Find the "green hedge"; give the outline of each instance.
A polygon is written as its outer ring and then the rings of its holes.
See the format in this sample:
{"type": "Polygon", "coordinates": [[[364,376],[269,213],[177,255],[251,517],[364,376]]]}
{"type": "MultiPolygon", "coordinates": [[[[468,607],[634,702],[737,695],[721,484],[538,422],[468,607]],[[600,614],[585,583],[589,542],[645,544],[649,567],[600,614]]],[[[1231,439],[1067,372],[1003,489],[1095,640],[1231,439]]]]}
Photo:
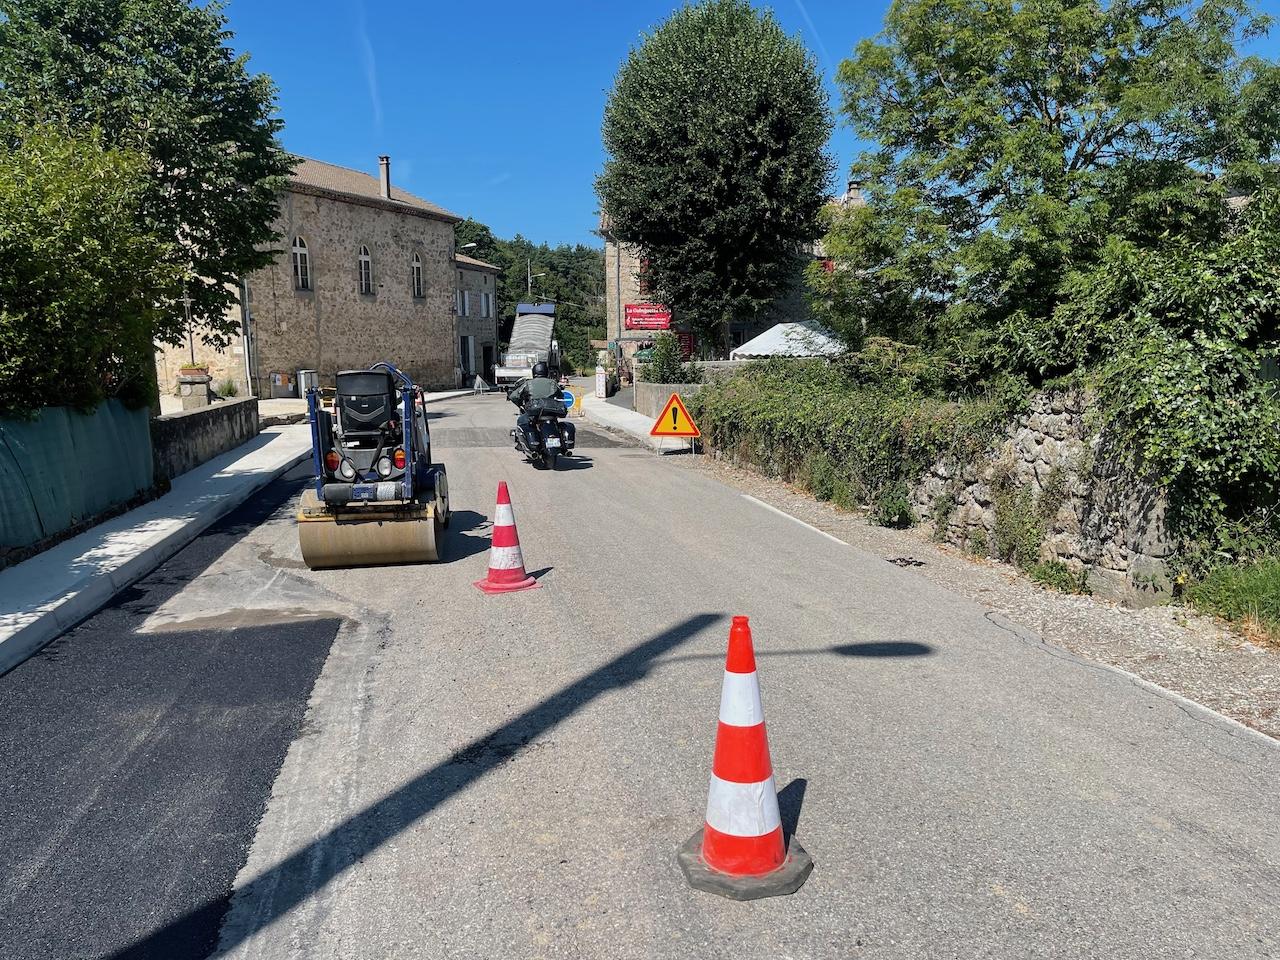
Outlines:
{"type": "Polygon", "coordinates": [[[930,358],[896,344],[874,344],[862,353],[833,363],[823,360],[765,360],[726,380],[706,386],[692,401],[692,410],[708,447],[763,473],[802,485],[820,499],[828,499],[845,508],[871,507],[876,521],[894,526],[910,522],[906,493],[941,455],[953,454],[959,463],[973,459],[1027,403],[1026,382],[1011,379],[976,395],[951,398],[945,394],[946,375],[930,358]]]}

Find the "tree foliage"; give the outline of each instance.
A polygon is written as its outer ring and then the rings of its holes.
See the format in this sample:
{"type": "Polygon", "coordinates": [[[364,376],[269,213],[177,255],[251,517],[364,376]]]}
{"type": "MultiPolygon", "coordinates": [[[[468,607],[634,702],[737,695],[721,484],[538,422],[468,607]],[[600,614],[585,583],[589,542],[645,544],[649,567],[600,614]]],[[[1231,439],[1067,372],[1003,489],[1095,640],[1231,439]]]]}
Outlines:
{"type": "Polygon", "coordinates": [[[500,319],[500,335],[503,340],[509,339],[516,303],[532,300],[555,302],[557,307],[554,333],[565,356],[579,369],[594,369],[595,358],[589,347],[590,339],[603,339],[605,335],[605,312],[602,287],[604,270],[602,249],[583,244],[538,245],[518,234],[511,241],[496,237],[487,225],[468,219],[455,226],[455,242],[459,252],[502,268],[497,285],[497,314],[500,319]],[[532,295],[528,289],[530,274],[544,274],[533,280],[532,295]],[[477,244],[474,248],[461,249],[471,243],[477,244]]]}
{"type": "Polygon", "coordinates": [[[1017,330],[1019,319],[1049,317],[1065,295],[1059,283],[1069,271],[1095,264],[1113,237],[1150,249],[1170,237],[1211,241],[1225,230],[1227,189],[1254,190],[1270,180],[1280,134],[1280,74],[1272,64],[1238,53],[1238,45],[1268,27],[1243,0],[1115,0],[1109,3],[1038,0],[895,0],[880,37],[862,42],[839,72],[844,112],[860,137],[875,144],[853,166],[870,194],[869,208],[837,216],[827,240],[853,268],[814,277],[823,300],[844,307],[843,327],[856,333],[863,327],[961,347],[978,362],[987,362],[996,332],[1017,330]]]}
{"type": "Polygon", "coordinates": [[[596,188],[616,236],[644,251],[654,294],[703,335],[722,338],[726,323],[734,317],[750,317],[774,302],[797,277],[802,246],[817,236],[817,215],[825,199],[831,167],[823,149],[831,128],[827,100],[813,61],[799,41],[788,37],[770,13],[758,14],[745,0],[706,0],[678,11],[633,49],[617,75],[603,118],[603,141],[609,156],[596,188]]]}
{"type": "MultiPolygon", "coordinates": [[[[268,76],[249,73],[246,54],[237,56],[229,47],[231,36],[219,2],[196,5],[188,0],[0,0],[0,122],[51,121],[98,128],[107,142],[146,156],[151,177],[141,212],[151,233],[176,239],[167,261],[183,270],[192,301],[191,313],[209,343],[224,347],[238,326],[224,311],[235,300],[234,282],[271,261],[277,191],[291,163],[276,141],[282,123],[275,116],[275,89],[268,76]]],[[[157,318],[156,337],[177,344],[186,333],[182,307],[170,298],[157,318]]]]}
{"type": "Polygon", "coordinates": [[[172,240],[150,231],[140,214],[151,192],[146,158],[132,151],[105,147],[97,131],[71,133],[55,125],[9,131],[8,142],[0,142],[0,414],[20,415],[46,405],[90,409],[106,396],[117,396],[133,404],[146,404],[154,389],[153,331],[158,301],[175,296],[181,288],[181,272],[171,257],[172,240]]]}

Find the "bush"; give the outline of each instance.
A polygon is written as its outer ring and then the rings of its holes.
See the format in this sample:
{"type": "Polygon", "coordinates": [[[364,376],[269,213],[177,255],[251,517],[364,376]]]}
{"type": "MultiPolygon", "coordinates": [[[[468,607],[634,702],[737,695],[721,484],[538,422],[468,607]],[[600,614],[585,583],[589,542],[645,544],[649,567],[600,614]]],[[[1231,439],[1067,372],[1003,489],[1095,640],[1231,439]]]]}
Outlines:
{"type": "Polygon", "coordinates": [[[862,353],[837,362],[784,359],[756,362],[731,378],[709,384],[690,401],[707,446],[771,476],[801,483],[816,496],[849,507],[873,507],[876,518],[895,524],[911,523],[907,492],[931,465],[944,456],[964,463],[982,451],[1010,417],[1026,405],[1027,384],[1009,379],[972,394],[949,396],[938,388],[948,375],[930,358],[903,345],[870,344],[862,353]]]}
{"type": "Polygon", "coordinates": [[[26,415],[44,405],[68,405],[86,412],[111,395],[137,407],[150,402],[155,388],[153,338],[158,318],[156,304],[178,295],[182,284],[169,254],[170,238],[156,237],[142,225],[148,173],[146,161],[137,153],[105,147],[96,132],[74,134],[53,124],[9,129],[0,141],[0,415],[26,415]]]}
{"type": "Polygon", "coordinates": [[[657,384],[675,384],[700,383],[702,380],[701,369],[694,363],[683,364],[679,339],[672,333],[661,333],[656,337],[651,362],[642,365],[642,376],[645,381],[657,384]]]}
{"type": "Polygon", "coordinates": [[[225,398],[235,398],[238,394],[238,385],[233,379],[227,378],[218,385],[217,390],[218,395],[225,398]]]}
{"type": "Polygon", "coordinates": [[[1280,556],[1272,555],[1252,563],[1238,563],[1217,567],[1186,589],[1185,595],[1188,601],[1199,610],[1235,621],[1243,625],[1248,633],[1280,643],[1280,556]]]}

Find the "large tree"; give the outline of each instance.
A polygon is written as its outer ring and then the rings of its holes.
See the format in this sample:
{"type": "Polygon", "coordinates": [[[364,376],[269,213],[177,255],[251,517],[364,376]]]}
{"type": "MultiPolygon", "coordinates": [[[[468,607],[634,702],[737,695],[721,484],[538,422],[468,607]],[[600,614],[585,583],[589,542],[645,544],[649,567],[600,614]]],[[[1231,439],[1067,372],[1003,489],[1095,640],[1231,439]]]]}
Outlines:
{"type": "MultiPolygon", "coordinates": [[[[219,2],[196,5],[188,0],[0,0],[0,123],[55,122],[97,128],[107,142],[147,157],[151,183],[141,212],[150,231],[176,240],[168,257],[185,275],[193,320],[203,328],[205,341],[221,346],[236,332],[238,323],[224,312],[235,299],[234,282],[271,261],[276,194],[292,164],[276,140],[282,124],[276,116],[274,85],[267,76],[249,72],[246,55],[235,55],[219,2]]],[[[172,298],[164,303],[155,332],[160,339],[180,343],[187,329],[182,307],[172,298]]]]}
{"type": "Polygon", "coordinates": [[[66,405],[88,410],[109,395],[137,405],[148,403],[154,391],[153,333],[157,302],[181,294],[181,271],[170,263],[173,239],[150,232],[141,215],[149,190],[148,161],[137,152],[106,147],[96,131],[72,132],[53,124],[9,131],[12,142],[0,142],[0,415],[24,414],[45,405],[66,405]]]}
{"type": "Polygon", "coordinates": [[[1280,131],[1280,76],[1273,64],[1240,53],[1240,46],[1269,25],[1243,0],[1110,0],[894,0],[881,35],[863,42],[839,70],[844,112],[859,136],[873,145],[853,165],[869,196],[869,207],[832,211],[827,247],[837,258],[834,272],[811,271],[821,300],[852,335],[867,331],[957,346],[980,363],[996,363],[1030,327],[1050,327],[1070,272],[1089,268],[1116,238],[1149,250],[1170,239],[1215,242],[1227,227],[1229,191],[1253,191],[1272,179],[1280,131]]]}
{"type": "Polygon", "coordinates": [[[648,261],[647,276],[656,295],[703,334],[722,335],[729,319],[751,316],[776,300],[795,278],[804,245],[818,236],[817,216],[826,195],[832,165],[824,152],[831,125],[827,101],[813,60],[799,40],[788,37],[771,14],[756,12],[746,0],[706,0],[678,11],[633,49],[618,73],[603,118],[603,141],[609,156],[596,188],[616,236],[640,249],[648,261]]]}

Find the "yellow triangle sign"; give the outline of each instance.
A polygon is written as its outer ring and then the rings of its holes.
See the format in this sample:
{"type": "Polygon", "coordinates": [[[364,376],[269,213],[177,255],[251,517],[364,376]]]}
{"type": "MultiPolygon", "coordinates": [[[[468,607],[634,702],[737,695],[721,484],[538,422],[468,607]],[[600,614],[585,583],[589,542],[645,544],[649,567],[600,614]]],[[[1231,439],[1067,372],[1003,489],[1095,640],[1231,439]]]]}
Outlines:
{"type": "Polygon", "coordinates": [[[651,429],[650,435],[657,437],[674,437],[697,438],[701,435],[678,394],[673,393],[651,429]]]}

